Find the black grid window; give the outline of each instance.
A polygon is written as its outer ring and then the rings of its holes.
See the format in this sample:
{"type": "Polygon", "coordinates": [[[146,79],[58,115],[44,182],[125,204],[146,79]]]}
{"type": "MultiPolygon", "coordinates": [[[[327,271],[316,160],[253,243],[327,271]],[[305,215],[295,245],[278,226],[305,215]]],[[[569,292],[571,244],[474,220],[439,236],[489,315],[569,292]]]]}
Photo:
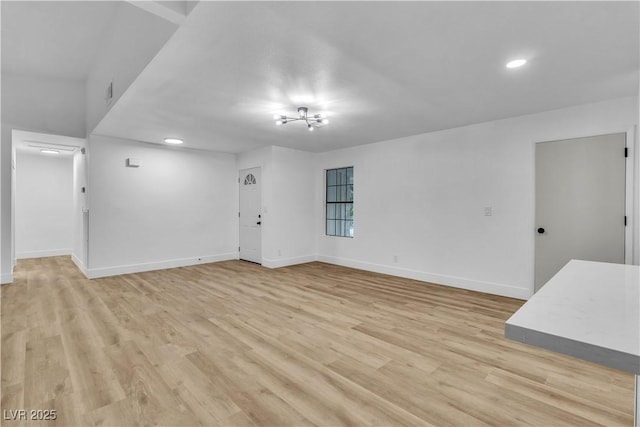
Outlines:
{"type": "Polygon", "coordinates": [[[354,224],[353,203],[353,167],[346,167],[344,168],[330,169],[326,170],[326,235],[332,236],[353,237],[354,224]]]}

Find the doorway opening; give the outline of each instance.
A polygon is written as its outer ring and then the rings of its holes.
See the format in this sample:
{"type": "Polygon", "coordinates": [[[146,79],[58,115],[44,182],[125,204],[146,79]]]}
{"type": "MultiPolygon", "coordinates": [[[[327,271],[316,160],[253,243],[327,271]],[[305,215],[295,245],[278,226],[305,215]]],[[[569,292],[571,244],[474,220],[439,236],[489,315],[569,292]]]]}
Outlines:
{"type": "Polygon", "coordinates": [[[58,256],[71,256],[74,262],[85,272],[88,261],[88,217],[86,165],[86,139],[16,130],[12,130],[12,199],[11,250],[12,270],[16,265],[19,259],[58,256]]]}

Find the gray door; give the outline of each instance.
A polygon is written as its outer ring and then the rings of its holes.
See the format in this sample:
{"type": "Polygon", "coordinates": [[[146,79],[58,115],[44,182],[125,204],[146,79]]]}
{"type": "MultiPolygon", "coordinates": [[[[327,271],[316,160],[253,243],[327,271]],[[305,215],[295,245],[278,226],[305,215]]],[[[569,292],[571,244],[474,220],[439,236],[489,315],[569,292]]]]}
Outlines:
{"type": "Polygon", "coordinates": [[[536,169],[535,292],[539,289],[571,259],[576,259],[616,263],[624,263],[625,167],[624,149],[627,135],[623,133],[541,143],[536,144],[536,169]]]}

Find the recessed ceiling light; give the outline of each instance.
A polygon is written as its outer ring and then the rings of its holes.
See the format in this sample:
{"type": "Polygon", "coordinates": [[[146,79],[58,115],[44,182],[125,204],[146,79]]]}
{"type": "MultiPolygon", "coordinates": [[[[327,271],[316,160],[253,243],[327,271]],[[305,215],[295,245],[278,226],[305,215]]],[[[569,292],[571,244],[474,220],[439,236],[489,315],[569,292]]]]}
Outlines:
{"type": "Polygon", "coordinates": [[[522,66],[526,64],[528,60],[524,59],[516,59],[507,63],[506,66],[508,68],[517,68],[522,66]]]}
{"type": "Polygon", "coordinates": [[[174,138],[165,138],[164,141],[165,143],[172,144],[182,144],[184,141],[182,139],[174,138]]]}
{"type": "Polygon", "coordinates": [[[42,153],[49,154],[60,154],[60,152],[56,150],[50,149],[42,149],[40,150],[42,153]]]}

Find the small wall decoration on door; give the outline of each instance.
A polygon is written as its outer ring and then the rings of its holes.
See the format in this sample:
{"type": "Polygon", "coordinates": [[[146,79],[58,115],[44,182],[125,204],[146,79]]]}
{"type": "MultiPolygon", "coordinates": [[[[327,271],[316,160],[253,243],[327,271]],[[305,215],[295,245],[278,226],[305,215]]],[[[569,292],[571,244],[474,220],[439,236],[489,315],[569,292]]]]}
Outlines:
{"type": "Polygon", "coordinates": [[[244,185],[249,185],[256,184],[256,180],[254,175],[250,173],[246,176],[244,181],[244,185]]]}

